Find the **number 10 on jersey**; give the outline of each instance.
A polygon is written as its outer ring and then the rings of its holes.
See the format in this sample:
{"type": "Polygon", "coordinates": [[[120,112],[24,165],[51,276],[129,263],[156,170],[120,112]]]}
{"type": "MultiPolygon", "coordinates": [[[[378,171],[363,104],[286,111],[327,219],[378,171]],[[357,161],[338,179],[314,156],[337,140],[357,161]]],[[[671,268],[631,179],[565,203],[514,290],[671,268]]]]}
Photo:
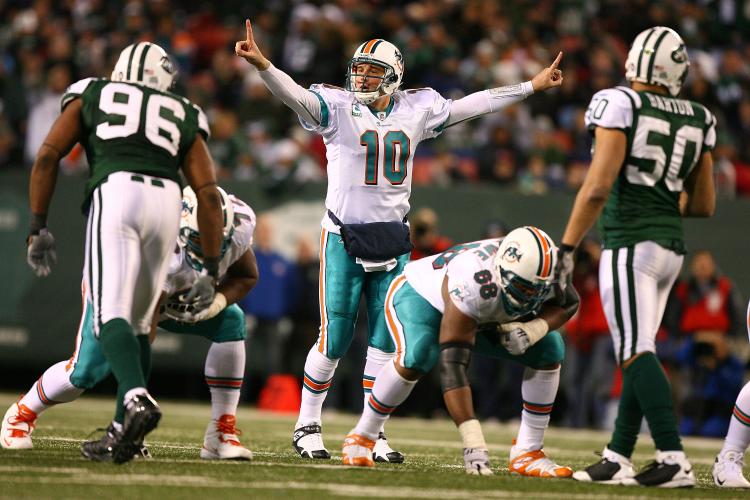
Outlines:
{"type": "MultiPolygon", "coordinates": [[[[410,153],[410,139],[402,130],[397,131],[388,131],[383,138],[383,145],[384,157],[382,166],[384,177],[393,185],[399,185],[403,183],[407,175],[407,165],[410,153]]],[[[367,130],[360,137],[360,145],[366,148],[365,169],[365,185],[378,185],[379,155],[379,133],[374,130],[367,130]]]]}

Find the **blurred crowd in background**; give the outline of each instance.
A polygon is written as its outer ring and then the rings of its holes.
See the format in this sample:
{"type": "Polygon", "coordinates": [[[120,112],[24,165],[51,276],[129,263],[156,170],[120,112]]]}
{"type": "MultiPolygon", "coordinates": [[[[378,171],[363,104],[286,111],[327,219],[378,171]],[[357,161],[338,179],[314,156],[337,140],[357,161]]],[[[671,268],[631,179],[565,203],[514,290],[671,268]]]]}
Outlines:
{"type": "MultiPolygon", "coordinates": [[[[302,130],[295,115],[269,93],[253,68],[233,54],[234,41],[245,38],[244,18],[249,18],[262,52],[303,86],[319,82],[343,85],[346,64],[357,45],[371,37],[386,38],[401,48],[405,61],[404,88],[431,87],[454,100],[475,91],[528,80],[563,50],[564,86],[501,111],[447,130],[440,138],[424,143],[415,158],[414,182],[448,186],[458,183],[480,183],[511,186],[531,195],[577,190],[590,162],[591,141],[582,117],[595,91],[622,83],[628,46],[636,34],[651,25],[671,25],[686,39],[692,64],[682,96],[706,104],[718,118],[715,172],[720,197],[750,196],[750,3],[738,0],[706,1],[590,0],[586,1],[386,0],[177,2],[168,0],[133,1],[95,0],[0,0],[0,166],[3,170],[28,168],[59,109],[60,97],[70,83],[88,76],[108,77],[121,50],[130,43],[144,39],[158,43],[172,55],[181,73],[175,90],[205,109],[213,132],[209,145],[222,178],[259,183],[271,192],[282,192],[308,182],[325,182],[325,149],[321,138],[302,130]]],[[[721,274],[710,253],[698,252],[689,257],[689,277],[675,286],[659,340],[660,356],[673,381],[684,434],[723,436],[746,367],[736,339],[744,339],[744,312],[731,281],[721,274]]],[[[275,374],[300,372],[319,327],[317,300],[318,259],[312,245],[301,242],[296,261],[286,259],[271,246],[273,226],[259,216],[255,250],[263,279],[242,304],[251,321],[247,397],[255,402],[266,380],[275,374]]],[[[555,418],[566,425],[609,427],[620,390],[610,340],[598,293],[599,242],[587,240],[578,255],[576,284],[583,298],[580,314],[566,327],[568,353],[555,418]]],[[[522,367],[477,356],[472,368],[479,416],[504,420],[519,415],[522,367]]],[[[359,382],[364,356],[364,333],[359,331],[326,405],[359,412],[362,400],[359,382]]],[[[411,216],[416,258],[445,250],[453,242],[440,232],[436,214],[428,209],[411,216]]],[[[442,408],[437,380],[426,377],[400,412],[428,415],[442,408]]],[[[65,174],[84,175],[88,166],[78,147],[61,163],[65,174]]],[[[507,229],[502,221],[493,221],[477,237],[501,236],[507,229]]]]}
{"type": "MultiPolygon", "coordinates": [[[[750,7],[743,1],[627,0],[551,1],[422,0],[406,1],[364,0],[308,1],[274,0],[251,2],[236,0],[185,3],[168,0],[0,0],[0,166],[17,169],[30,164],[59,108],[59,97],[68,84],[86,76],[109,76],[119,51],[132,41],[149,40],[160,44],[175,58],[181,75],[176,90],[202,106],[209,116],[212,132],[211,148],[223,177],[259,182],[273,191],[325,178],[324,146],[320,137],[301,131],[295,115],[269,94],[254,69],[233,54],[234,41],[245,38],[244,18],[251,18],[260,47],[272,62],[305,86],[318,82],[343,85],[346,64],[358,43],[374,37],[386,38],[401,48],[405,59],[404,88],[432,87],[452,99],[480,90],[528,80],[562,50],[565,83],[559,91],[543,94],[500,112],[446,131],[442,137],[424,144],[415,159],[414,182],[444,185],[473,182],[513,185],[530,195],[578,188],[590,160],[590,139],[582,118],[593,92],[622,82],[627,49],[635,34],[652,25],[674,26],[687,42],[692,64],[683,96],[706,104],[719,118],[715,163],[721,196],[750,195],[750,142],[743,139],[750,131],[750,7]]],[[[86,169],[82,152],[76,149],[63,165],[71,173],[86,169]]]]}

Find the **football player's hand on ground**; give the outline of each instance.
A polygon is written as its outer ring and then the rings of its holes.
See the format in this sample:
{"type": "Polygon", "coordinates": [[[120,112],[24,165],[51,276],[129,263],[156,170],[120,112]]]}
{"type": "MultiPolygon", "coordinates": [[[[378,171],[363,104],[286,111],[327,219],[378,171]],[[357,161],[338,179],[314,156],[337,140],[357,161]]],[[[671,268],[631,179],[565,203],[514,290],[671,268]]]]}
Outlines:
{"type": "Polygon", "coordinates": [[[524,323],[518,322],[510,322],[498,325],[498,329],[500,330],[500,343],[510,354],[516,356],[524,354],[531,345],[531,341],[527,333],[524,328],[524,323]]]}
{"type": "Polygon", "coordinates": [[[488,450],[475,448],[464,448],[464,462],[466,473],[470,475],[493,475],[490,464],[488,450]]]}
{"type": "Polygon", "coordinates": [[[52,265],[56,264],[57,256],[56,258],[55,241],[53,235],[47,228],[42,228],[38,234],[30,234],[27,240],[27,261],[37,277],[45,277],[50,274],[52,265]]]}
{"type": "Polygon", "coordinates": [[[254,39],[250,21],[246,18],[246,39],[244,40],[237,41],[235,45],[235,51],[236,55],[241,57],[261,71],[265,70],[270,66],[270,62],[263,55],[259,49],[254,39]]]}
{"type": "Polygon", "coordinates": [[[557,87],[561,85],[563,81],[562,71],[558,67],[562,57],[562,52],[559,52],[556,58],[552,64],[538,73],[532,80],[532,85],[535,92],[543,91],[553,87],[557,87]]]}

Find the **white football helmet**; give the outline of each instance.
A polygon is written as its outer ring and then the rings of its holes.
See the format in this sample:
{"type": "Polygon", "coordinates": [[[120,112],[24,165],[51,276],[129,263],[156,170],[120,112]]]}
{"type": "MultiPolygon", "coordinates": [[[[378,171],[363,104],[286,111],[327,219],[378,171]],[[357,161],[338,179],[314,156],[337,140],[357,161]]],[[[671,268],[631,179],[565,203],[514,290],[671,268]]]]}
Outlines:
{"type": "Polygon", "coordinates": [[[111,75],[111,81],[118,81],[139,83],[161,91],[165,91],[171,88],[174,83],[177,72],[175,67],[167,53],[158,45],[148,42],[140,42],[128,46],[122,51],[111,75]]]}
{"type": "MultiPolygon", "coordinates": [[[[185,249],[188,263],[197,270],[203,270],[203,256],[198,225],[197,212],[198,199],[195,193],[189,185],[183,189],[182,208],[178,242],[185,249]]],[[[223,215],[223,241],[219,257],[223,257],[229,248],[234,230],[234,213],[233,204],[228,195],[223,189],[217,186],[220,196],[223,215]]]]}
{"type": "Polygon", "coordinates": [[[544,231],[532,226],[525,226],[513,230],[504,237],[493,261],[495,279],[500,283],[501,297],[505,310],[510,314],[521,316],[536,311],[547,297],[552,286],[557,256],[557,249],[552,240],[544,231]]]}
{"type": "Polygon", "coordinates": [[[366,105],[370,104],[382,96],[389,95],[396,91],[402,81],[404,70],[403,58],[401,53],[395,45],[383,39],[372,39],[360,45],[355,52],[348,64],[345,85],[346,90],[354,92],[357,101],[366,105]],[[380,83],[375,90],[369,91],[358,90],[356,84],[356,76],[355,67],[359,64],[366,64],[381,66],[386,71],[380,83]]]}
{"type": "Polygon", "coordinates": [[[662,26],[657,26],[645,30],[638,34],[632,44],[625,65],[627,80],[664,86],[673,97],[678,95],[686,78],[690,63],[684,42],[678,33],[670,28],[662,26]]]}

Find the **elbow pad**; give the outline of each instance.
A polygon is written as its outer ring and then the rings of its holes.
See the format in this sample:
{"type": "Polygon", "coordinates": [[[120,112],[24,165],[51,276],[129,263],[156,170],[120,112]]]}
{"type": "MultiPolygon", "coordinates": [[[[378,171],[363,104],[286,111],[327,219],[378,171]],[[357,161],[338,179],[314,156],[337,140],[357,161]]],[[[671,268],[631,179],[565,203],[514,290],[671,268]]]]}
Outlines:
{"type": "Polygon", "coordinates": [[[462,387],[469,386],[467,371],[471,358],[473,346],[467,343],[446,343],[441,345],[441,349],[439,358],[441,387],[443,392],[462,387]]]}

